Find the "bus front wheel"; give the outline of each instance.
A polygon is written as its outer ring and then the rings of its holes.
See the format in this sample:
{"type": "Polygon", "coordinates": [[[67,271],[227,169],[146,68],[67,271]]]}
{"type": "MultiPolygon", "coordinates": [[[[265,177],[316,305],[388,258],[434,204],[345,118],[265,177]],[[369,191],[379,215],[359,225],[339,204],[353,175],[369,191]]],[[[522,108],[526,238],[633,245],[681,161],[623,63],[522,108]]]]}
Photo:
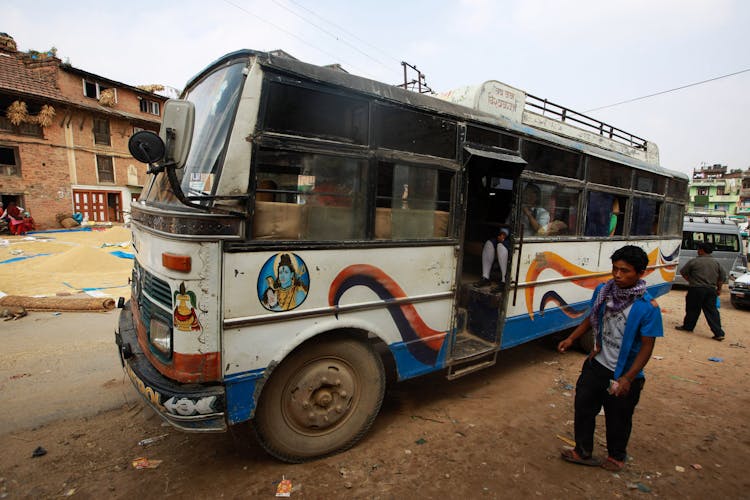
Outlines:
{"type": "Polygon", "coordinates": [[[314,341],[292,353],[272,373],[261,394],[254,420],[254,428],[260,444],[270,455],[287,462],[298,463],[343,451],[351,447],[367,432],[379,411],[385,391],[385,373],[380,359],[368,344],[349,338],[335,338],[319,341],[314,341]]]}

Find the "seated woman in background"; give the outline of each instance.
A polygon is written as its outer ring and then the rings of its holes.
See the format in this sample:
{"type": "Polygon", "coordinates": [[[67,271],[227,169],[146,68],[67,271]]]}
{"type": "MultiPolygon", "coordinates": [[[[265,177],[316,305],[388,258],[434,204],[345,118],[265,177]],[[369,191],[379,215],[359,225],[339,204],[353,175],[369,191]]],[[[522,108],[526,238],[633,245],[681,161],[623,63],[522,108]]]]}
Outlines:
{"type": "Polygon", "coordinates": [[[28,212],[24,212],[22,208],[17,206],[15,202],[10,202],[7,209],[0,215],[0,218],[7,218],[11,234],[14,235],[22,235],[29,231],[34,229],[35,227],[33,219],[28,212]]]}

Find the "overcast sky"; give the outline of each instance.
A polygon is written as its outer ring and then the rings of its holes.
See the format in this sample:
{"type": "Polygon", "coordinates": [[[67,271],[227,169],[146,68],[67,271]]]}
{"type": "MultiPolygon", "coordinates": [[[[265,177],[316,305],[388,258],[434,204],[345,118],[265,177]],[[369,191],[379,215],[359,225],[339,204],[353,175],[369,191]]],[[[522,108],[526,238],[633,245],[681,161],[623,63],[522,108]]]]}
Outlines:
{"type": "MultiPolygon", "coordinates": [[[[436,92],[495,79],[574,110],[585,111],[750,69],[750,2],[739,0],[398,0],[275,0],[85,1],[0,0],[0,31],[13,35],[20,50],[44,51],[56,46],[60,58],[76,67],[130,85],[157,83],[181,89],[188,79],[221,55],[242,48],[262,50],[282,49],[301,60],[316,64],[339,63],[350,72],[391,84],[403,81],[402,60],[415,65],[426,75],[427,84],[436,92]]],[[[702,164],[723,164],[733,168],[750,168],[750,70],[736,75],[633,102],[590,112],[591,116],[658,144],[663,166],[688,173],[702,164]]]]}

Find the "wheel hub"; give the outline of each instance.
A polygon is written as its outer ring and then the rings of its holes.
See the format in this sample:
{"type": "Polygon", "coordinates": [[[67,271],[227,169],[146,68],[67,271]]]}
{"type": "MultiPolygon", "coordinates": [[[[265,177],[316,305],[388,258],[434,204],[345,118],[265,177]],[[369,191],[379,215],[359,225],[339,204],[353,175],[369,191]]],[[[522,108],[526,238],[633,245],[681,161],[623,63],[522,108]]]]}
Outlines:
{"type": "Polygon", "coordinates": [[[355,390],[355,383],[352,370],[344,364],[327,360],[322,360],[307,367],[300,372],[290,390],[285,410],[287,415],[297,427],[307,430],[324,430],[336,425],[346,416],[350,408],[355,390]]]}

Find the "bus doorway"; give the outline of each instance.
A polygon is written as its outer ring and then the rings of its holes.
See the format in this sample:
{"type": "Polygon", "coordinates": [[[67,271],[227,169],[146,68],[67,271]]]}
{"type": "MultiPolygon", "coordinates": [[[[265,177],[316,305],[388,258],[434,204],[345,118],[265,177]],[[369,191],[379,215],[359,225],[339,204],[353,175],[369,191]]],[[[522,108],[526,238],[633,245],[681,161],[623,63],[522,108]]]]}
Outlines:
{"type": "Polygon", "coordinates": [[[494,363],[494,356],[500,344],[505,316],[505,306],[514,284],[511,274],[515,236],[511,230],[514,226],[515,203],[517,187],[524,163],[520,156],[466,149],[472,154],[465,166],[465,222],[463,234],[460,268],[456,330],[457,334],[452,353],[454,363],[470,365],[456,370],[455,377],[485,366],[489,362],[494,363]],[[470,361],[478,358],[483,360],[473,368],[470,361]],[[501,231],[506,234],[503,242],[497,240],[501,231]],[[492,361],[486,359],[491,352],[492,361]],[[498,251],[499,244],[504,247],[498,251]]]}

